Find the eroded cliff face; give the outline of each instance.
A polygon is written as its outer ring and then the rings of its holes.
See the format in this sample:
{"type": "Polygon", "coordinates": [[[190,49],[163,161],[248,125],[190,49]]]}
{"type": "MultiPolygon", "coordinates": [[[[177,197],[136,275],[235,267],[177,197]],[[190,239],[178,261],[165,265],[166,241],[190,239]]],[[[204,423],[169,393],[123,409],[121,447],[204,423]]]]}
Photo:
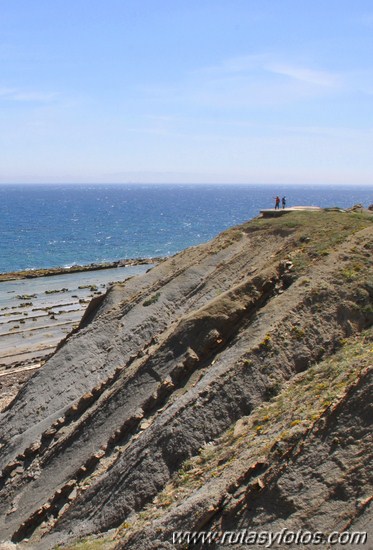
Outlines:
{"type": "Polygon", "coordinates": [[[311,520],[309,499],[320,509],[333,499],[335,514],[314,514],[315,528],[328,530],[352,523],[367,512],[367,491],[371,482],[367,467],[371,449],[366,443],[369,364],[365,346],[371,335],[373,285],[371,281],[372,217],[363,213],[321,212],[295,212],[280,219],[256,220],[223,233],[208,244],[186,250],[162,263],[144,275],[114,286],[104,298],[92,303],[78,330],[69,336],[52,358],[32,377],[0,417],[0,538],[35,548],[50,548],[61,542],[115,529],[101,547],[169,548],[173,530],[236,529],[248,526],[308,525],[311,520]],[[345,424],[349,426],[348,442],[339,445],[345,424]],[[320,478],[314,484],[312,474],[316,467],[320,478]],[[325,474],[333,469],[340,468],[330,479],[325,474]],[[327,362],[335,358],[338,369],[327,362]]]}

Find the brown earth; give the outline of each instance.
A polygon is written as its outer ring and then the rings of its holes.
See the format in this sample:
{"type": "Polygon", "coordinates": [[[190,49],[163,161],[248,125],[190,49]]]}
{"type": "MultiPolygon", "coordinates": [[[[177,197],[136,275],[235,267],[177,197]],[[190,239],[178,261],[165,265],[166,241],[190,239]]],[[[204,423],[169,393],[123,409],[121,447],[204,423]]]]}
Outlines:
{"type": "Polygon", "coordinates": [[[31,548],[52,548],[62,543],[71,548],[172,548],[172,531],[307,528],[328,532],[367,525],[372,479],[368,464],[371,459],[369,382],[371,374],[372,325],[372,216],[364,212],[292,212],[280,218],[258,219],[227,231],[205,245],[191,248],[156,266],[145,275],[115,286],[91,303],[77,331],[71,334],[44,366],[34,374],[0,416],[0,538],[31,548]],[[95,534],[99,536],[77,545],[72,541],[95,534]]]}

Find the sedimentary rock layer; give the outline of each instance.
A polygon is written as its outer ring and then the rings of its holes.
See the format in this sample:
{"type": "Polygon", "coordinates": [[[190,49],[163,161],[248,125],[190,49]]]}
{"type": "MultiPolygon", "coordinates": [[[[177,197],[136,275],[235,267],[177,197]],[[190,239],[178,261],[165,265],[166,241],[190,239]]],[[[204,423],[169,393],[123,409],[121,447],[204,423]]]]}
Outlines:
{"type": "MultiPolygon", "coordinates": [[[[217,440],[243,418],[250,418],[263,404],[281,394],[285,385],[337,351],[344,340],[370,327],[372,287],[369,281],[372,239],[371,218],[353,213],[296,212],[279,219],[257,220],[224,233],[207,244],[187,250],[153,268],[147,274],[112,287],[105,296],[92,302],[81,322],[79,329],[69,336],[45,365],[32,377],[0,417],[0,497],[0,537],[18,542],[29,538],[33,548],[50,548],[62,540],[107,531],[132,521],[136,514],[151,507],[186,461],[217,440]]],[[[211,490],[211,515],[205,508],[208,492],[188,514],[181,513],[168,523],[176,529],[209,525],[240,525],[247,512],[247,500],[238,498],[223,522],[219,515],[219,487],[211,490]]],[[[146,541],[163,539],[148,526],[143,530],[146,541]]],[[[361,382],[348,398],[352,400],[364,390],[361,382]]],[[[301,458],[294,458],[294,468],[303,469],[301,458]]],[[[285,474],[275,468],[272,475],[279,478],[285,474]]],[[[161,531],[167,532],[161,518],[157,518],[161,531]]],[[[272,499],[269,479],[266,490],[272,499]]],[[[324,418],[334,418],[337,409],[324,418]]],[[[306,450],[312,452],[312,440],[306,450]]]]}

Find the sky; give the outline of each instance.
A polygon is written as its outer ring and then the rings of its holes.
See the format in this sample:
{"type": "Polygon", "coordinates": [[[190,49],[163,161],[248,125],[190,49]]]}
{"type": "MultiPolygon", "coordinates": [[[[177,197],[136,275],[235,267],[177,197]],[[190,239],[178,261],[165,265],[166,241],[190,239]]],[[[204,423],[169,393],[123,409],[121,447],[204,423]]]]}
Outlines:
{"type": "Polygon", "coordinates": [[[228,183],[373,184],[373,0],[0,0],[0,183],[55,182],[228,183]]]}

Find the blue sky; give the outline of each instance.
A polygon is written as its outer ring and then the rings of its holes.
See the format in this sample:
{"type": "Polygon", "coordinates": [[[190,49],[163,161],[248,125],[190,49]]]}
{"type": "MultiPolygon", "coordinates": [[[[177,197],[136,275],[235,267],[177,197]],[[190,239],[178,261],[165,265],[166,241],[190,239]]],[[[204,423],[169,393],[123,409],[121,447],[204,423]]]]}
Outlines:
{"type": "Polygon", "coordinates": [[[0,182],[199,182],[372,184],[373,170],[373,0],[8,0],[0,0],[0,182]]]}

